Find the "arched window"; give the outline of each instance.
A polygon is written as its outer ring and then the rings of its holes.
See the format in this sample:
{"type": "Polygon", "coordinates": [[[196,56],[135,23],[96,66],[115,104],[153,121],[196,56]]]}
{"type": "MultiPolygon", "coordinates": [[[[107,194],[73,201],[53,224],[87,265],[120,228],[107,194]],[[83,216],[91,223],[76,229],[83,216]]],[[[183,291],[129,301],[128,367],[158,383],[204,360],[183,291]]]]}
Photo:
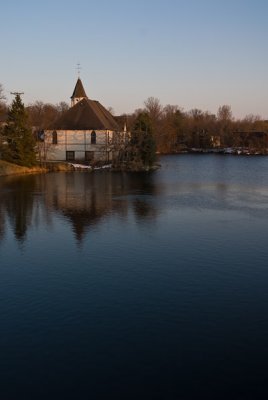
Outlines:
{"type": "Polygon", "coordinates": [[[91,133],[91,144],[96,144],[96,132],[93,130],[91,133]]]}
{"type": "Polygon", "coordinates": [[[52,136],[52,144],[56,144],[55,145],[58,143],[57,132],[58,131],[53,131],[52,136]]]}
{"type": "Polygon", "coordinates": [[[37,137],[38,141],[42,141],[43,142],[45,138],[45,134],[44,130],[41,130],[37,132],[37,137]]]}

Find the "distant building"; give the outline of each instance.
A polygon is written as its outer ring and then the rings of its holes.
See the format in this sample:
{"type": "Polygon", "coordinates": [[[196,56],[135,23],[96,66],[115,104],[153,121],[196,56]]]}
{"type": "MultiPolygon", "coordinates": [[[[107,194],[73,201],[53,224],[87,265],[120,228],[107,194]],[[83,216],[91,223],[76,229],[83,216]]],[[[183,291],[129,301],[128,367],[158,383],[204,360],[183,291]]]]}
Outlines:
{"type": "Polygon", "coordinates": [[[211,147],[216,148],[216,147],[220,147],[221,145],[221,141],[220,136],[216,135],[211,135],[210,137],[211,147]]]}
{"type": "Polygon", "coordinates": [[[71,99],[71,108],[69,109],[47,129],[44,131],[43,158],[48,161],[55,161],[84,162],[92,163],[100,161],[105,162],[111,161],[115,155],[116,150],[114,144],[124,133],[120,129],[115,119],[107,109],[102,104],[95,100],[91,100],[87,96],[80,78],[78,78],[71,99]]]}

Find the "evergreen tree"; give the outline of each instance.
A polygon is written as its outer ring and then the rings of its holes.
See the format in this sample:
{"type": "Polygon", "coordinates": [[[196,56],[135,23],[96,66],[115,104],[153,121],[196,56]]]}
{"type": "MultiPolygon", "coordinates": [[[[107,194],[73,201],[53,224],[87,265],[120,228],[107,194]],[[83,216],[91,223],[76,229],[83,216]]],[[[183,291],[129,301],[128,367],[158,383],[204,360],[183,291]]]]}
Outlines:
{"type": "Polygon", "coordinates": [[[144,166],[152,166],[156,160],[156,144],[155,139],[153,134],[152,123],[151,119],[148,113],[142,111],[137,118],[134,125],[134,131],[132,134],[132,143],[137,146],[138,152],[137,153],[141,160],[144,166]]]}
{"type": "Polygon", "coordinates": [[[4,143],[2,151],[2,158],[7,161],[20,165],[30,167],[36,164],[35,141],[30,127],[28,121],[28,116],[21,99],[20,95],[16,94],[15,98],[8,113],[8,117],[7,124],[3,131],[3,139],[4,143]]]}

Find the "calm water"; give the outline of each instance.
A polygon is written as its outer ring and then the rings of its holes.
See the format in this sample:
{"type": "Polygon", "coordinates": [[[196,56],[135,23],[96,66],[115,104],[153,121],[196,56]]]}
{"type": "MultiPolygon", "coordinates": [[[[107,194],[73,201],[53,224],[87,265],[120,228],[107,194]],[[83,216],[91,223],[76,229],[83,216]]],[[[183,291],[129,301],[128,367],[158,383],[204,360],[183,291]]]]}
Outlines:
{"type": "Polygon", "coordinates": [[[267,399],[268,392],[268,157],[202,156],[162,156],[160,171],[146,174],[94,173],[63,173],[0,179],[0,399],[177,399],[267,399]]]}

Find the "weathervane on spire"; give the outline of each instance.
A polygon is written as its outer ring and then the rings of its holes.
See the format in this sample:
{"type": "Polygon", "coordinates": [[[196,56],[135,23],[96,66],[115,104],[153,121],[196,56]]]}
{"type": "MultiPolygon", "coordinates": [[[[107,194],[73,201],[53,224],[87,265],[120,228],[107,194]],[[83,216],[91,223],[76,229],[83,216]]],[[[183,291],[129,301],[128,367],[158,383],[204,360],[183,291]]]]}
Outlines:
{"type": "Polygon", "coordinates": [[[11,96],[12,95],[18,96],[16,95],[20,96],[24,94],[24,92],[10,92],[11,96]]]}
{"type": "Polygon", "coordinates": [[[76,67],[78,75],[78,78],[80,78],[80,75],[81,67],[80,63],[77,63],[77,67],[76,67]]]}

